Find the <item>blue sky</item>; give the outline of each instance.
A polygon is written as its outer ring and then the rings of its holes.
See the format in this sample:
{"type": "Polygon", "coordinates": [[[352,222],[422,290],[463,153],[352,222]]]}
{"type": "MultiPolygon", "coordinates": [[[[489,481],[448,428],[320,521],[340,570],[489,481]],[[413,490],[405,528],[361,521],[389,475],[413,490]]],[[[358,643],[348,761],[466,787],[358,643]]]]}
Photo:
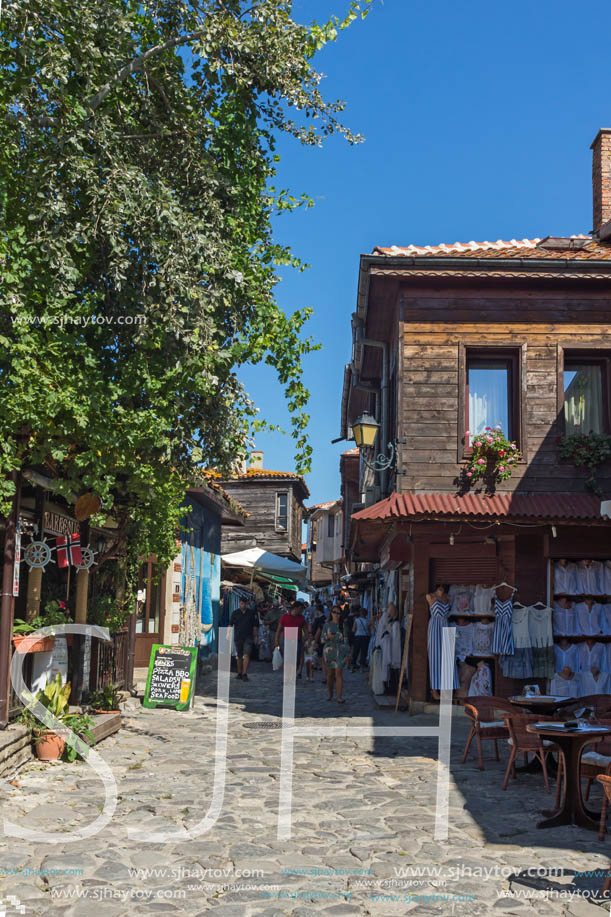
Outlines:
{"type": "MultiPolygon", "coordinates": [[[[599,127],[611,127],[611,91],[605,78],[611,20],[611,4],[596,0],[584,6],[560,0],[492,4],[488,0],[417,2],[410,0],[377,0],[368,19],[356,23],[320,55],[317,68],[327,74],[322,86],[327,98],[345,98],[344,122],[367,139],[355,148],[333,137],[323,149],[303,149],[294,141],[282,140],[279,183],[315,198],[315,208],[280,218],[276,235],[312,267],[305,274],[286,274],[277,290],[278,300],[287,313],[306,305],[315,309],[307,330],[324,346],[305,360],[305,381],[312,393],[310,435],[314,453],[312,473],[306,476],[313,504],[339,496],[339,454],[353,444],[329,442],[338,436],[343,365],[350,360],[350,317],[355,308],[358,255],[380,245],[507,239],[588,232],[591,228],[591,143],[599,127]]],[[[288,428],[289,420],[274,373],[259,365],[240,374],[265,418],[288,428]]],[[[280,434],[257,435],[256,447],[265,450],[265,467],[286,470],[294,468],[292,439],[280,434]]],[[[295,0],[295,17],[304,22],[344,11],[348,0],[295,0]]]]}

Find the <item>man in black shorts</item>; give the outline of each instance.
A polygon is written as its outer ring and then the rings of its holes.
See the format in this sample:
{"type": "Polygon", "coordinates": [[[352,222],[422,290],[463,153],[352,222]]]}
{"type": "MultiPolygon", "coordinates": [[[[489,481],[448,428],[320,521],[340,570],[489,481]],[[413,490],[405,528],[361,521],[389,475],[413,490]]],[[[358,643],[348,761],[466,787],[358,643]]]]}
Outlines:
{"type": "Polygon", "coordinates": [[[243,680],[248,680],[247,674],[253,643],[256,645],[258,641],[258,615],[256,609],[252,607],[248,607],[246,599],[241,598],[238,609],[233,612],[231,623],[233,627],[233,634],[237,655],[237,667],[238,671],[237,678],[243,680]]]}

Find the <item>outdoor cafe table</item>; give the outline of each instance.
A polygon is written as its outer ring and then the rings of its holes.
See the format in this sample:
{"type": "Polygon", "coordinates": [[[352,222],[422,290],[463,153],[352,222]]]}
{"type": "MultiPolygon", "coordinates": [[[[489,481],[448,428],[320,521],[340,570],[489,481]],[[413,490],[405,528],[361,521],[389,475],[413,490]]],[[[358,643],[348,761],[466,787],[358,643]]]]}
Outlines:
{"type": "Polygon", "coordinates": [[[515,706],[523,708],[534,714],[550,715],[555,713],[558,709],[564,706],[575,703],[576,699],[574,698],[554,696],[532,695],[534,696],[514,696],[507,699],[515,706]]]}
{"type": "Polygon", "coordinates": [[[611,729],[603,726],[587,726],[583,728],[570,730],[554,727],[552,723],[532,724],[526,726],[527,731],[556,743],[563,753],[565,768],[565,785],[564,802],[561,808],[550,817],[538,823],[536,828],[545,828],[566,825],[574,825],[598,831],[600,815],[586,808],[582,799],[580,772],[581,757],[584,746],[600,742],[602,738],[611,734],[611,729]]]}

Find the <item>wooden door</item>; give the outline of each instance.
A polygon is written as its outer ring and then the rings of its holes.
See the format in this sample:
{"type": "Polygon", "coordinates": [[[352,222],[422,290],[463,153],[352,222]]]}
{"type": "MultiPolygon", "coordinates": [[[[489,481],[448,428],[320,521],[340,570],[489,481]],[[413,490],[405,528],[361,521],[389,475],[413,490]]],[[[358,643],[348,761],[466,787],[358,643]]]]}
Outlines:
{"type": "Polygon", "coordinates": [[[138,588],[139,592],[144,592],[144,600],[137,603],[136,631],[135,667],[148,667],[152,645],[163,642],[165,610],[165,574],[155,582],[155,575],[157,571],[156,559],[152,557],[141,565],[139,573],[138,588]]]}

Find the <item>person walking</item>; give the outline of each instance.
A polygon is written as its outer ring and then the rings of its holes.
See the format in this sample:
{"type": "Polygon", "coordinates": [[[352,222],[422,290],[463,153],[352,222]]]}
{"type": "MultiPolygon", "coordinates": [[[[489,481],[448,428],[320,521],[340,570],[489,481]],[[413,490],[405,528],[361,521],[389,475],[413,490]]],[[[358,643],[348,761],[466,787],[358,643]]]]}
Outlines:
{"type": "Polygon", "coordinates": [[[343,672],[349,653],[349,646],[346,633],[341,621],[340,610],[339,606],[334,606],[331,611],[332,620],[325,624],[322,634],[323,652],[324,661],[327,671],[328,701],[332,700],[335,685],[337,700],[339,704],[346,703],[342,697],[343,689],[343,672]]]}
{"type": "Polygon", "coordinates": [[[240,598],[239,607],[233,613],[231,621],[235,646],[237,653],[237,679],[248,681],[247,673],[253,645],[257,645],[258,637],[258,614],[254,607],[249,607],[245,598],[240,598]]]}
{"type": "Polygon", "coordinates": [[[275,646],[281,648],[283,658],[285,658],[284,643],[284,638],[285,630],[292,628],[298,628],[297,661],[297,678],[301,678],[301,672],[303,664],[303,647],[305,638],[308,632],[307,623],[302,613],[302,603],[297,601],[291,605],[289,612],[283,614],[280,619],[276,633],[275,642],[275,646]]]}
{"type": "Polygon", "coordinates": [[[367,610],[361,607],[359,616],[354,619],[354,649],[353,662],[354,670],[359,669],[366,671],[367,667],[367,659],[370,636],[370,627],[367,618],[367,610]]]}
{"type": "Polygon", "coordinates": [[[312,630],[316,646],[317,657],[320,659],[322,672],[322,682],[326,684],[327,678],[327,674],[323,656],[322,633],[327,620],[322,603],[316,605],[316,615],[312,630]]]}

